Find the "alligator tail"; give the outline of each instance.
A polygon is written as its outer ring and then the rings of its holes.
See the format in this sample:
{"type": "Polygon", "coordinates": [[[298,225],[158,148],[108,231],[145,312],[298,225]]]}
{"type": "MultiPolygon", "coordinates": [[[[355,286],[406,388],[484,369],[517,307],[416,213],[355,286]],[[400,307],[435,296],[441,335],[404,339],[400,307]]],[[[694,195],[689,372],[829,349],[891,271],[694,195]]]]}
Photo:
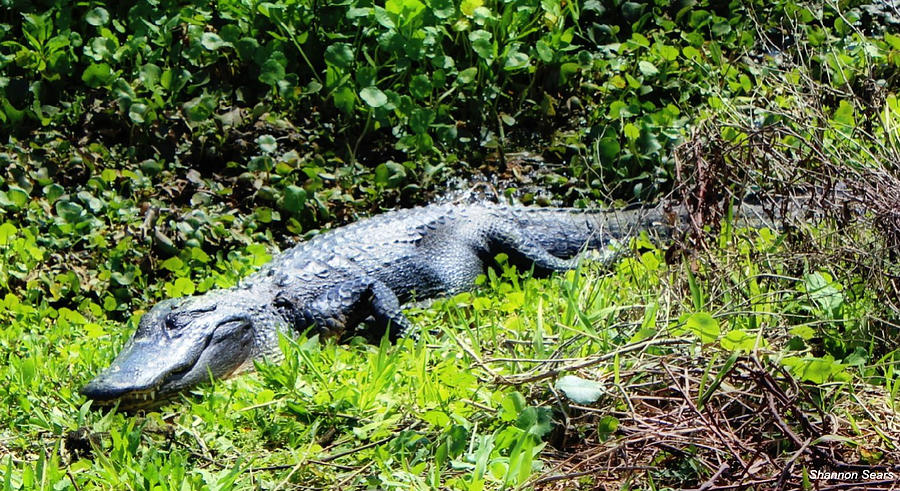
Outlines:
{"type": "MultiPolygon", "coordinates": [[[[668,207],[657,205],[653,206],[637,206],[620,209],[600,210],[585,210],[570,208],[517,208],[514,218],[517,225],[523,232],[555,256],[565,258],[572,257],[588,249],[600,250],[617,245],[644,232],[654,238],[665,241],[687,230],[692,226],[692,219],[682,206],[668,207]]],[[[802,207],[790,206],[784,217],[779,216],[772,218],[766,213],[761,205],[744,202],[733,207],[733,223],[736,227],[761,228],[766,227],[780,229],[783,221],[795,221],[802,207]]]]}
{"type": "Polygon", "coordinates": [[[672,225],[668,215],[660,206],[654,207],[639,207],[614,210],[583,210],[571,208],[523,208],[517,209],[513,220],[523,233],[539,244],[552,255],[565,258],[572,257],[587,249],[601,250],[607,247],[636,236],[643,230],[664,238],[671,236],[672,225]]]}

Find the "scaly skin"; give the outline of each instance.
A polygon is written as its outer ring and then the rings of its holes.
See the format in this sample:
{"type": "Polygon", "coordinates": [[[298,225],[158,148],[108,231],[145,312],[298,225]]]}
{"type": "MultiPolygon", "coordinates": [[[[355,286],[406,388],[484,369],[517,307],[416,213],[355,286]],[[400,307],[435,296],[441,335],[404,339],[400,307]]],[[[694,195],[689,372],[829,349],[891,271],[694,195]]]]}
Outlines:
{"type": "Polygon", "coordinates": [[[469,290],[498,253],[506,253],[511,263],[541,274],[574,268],[578,253],[588,248],[599,249],[649,228],[667,236],[670,226],[660,207],[604,212],[481,205],[456,205],[446,204],[390,212],[324,233],[283,253],[234,288],[160,302],[143,317],[136,332],[111,365],[83,388],[81,393],[101,404],[120,403],[120,408],[150,407],[212,378],[222,379],[253,367],[253,360],[279,358],[278,333],[295,334],[311,329],[313,333],[339,335],[366,323],[370,340],[387,333],[392,341],[411,332],[412,327],[399,307],[406,302],[469,290]]]}

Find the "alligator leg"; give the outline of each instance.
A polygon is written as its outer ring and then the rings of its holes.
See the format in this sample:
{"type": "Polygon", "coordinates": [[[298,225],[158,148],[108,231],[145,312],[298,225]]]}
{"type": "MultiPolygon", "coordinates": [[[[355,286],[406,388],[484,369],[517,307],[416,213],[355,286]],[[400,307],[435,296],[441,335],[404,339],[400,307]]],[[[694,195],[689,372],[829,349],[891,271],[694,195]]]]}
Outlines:
{"type": "Polygon", "coordinates": [[[393,342],[399,338],[413,333],[413,326],[403,313],[400,307],[399,299],[393,291],[383,283],[373,279],[370,287],[372,315],[377,332],[371,333],[376,335],[379,340],[387,331],[389,339],[393,342]]]}
{"type": "Polygon", "coordinates": [[[346,280],[326,291],[311,302],[302,306],[290,301],[290,295],[279,294],[281,301],[287,300],[298,308],[294,316],[295,329],[302,330],[311,326],[316,326],[318,332],[325,334],[342,334],[354,328],[364,320],[371,318],[375,330],[370,334],[378,336],[372,339],[378,339],[388,331],[389,340],[393,341],[412,331],[412,325],[401,311],[399,300],[393,291],[379,280],[367,277],[346,280]]]}
{"type": "Polygon", "coordinates": [[[535,274],[544,275],[554,271],[561,271],[573,269],[577,266],[578,257],[561,258],[551,254],[535,240],[515,227],[504,224],[498,224],[490,228],[487,236],[490,253],[495,254],[504,253],[508,255],[511,263],[520,268],[528,269],[533,266],[535,274]]]}

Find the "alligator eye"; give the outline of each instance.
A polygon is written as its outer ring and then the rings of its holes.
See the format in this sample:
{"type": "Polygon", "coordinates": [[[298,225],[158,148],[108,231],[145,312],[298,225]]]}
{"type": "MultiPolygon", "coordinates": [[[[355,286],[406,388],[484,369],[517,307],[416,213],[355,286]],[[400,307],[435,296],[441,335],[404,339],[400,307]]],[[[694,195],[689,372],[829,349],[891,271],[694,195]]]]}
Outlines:
{"type": "Polygon", "coordinates": [[[177,321],[177,317],[172,313],[166,315],[164,323],[166,328],[169,330],[175,330],[179,328],[178,322],[177,321]]]}

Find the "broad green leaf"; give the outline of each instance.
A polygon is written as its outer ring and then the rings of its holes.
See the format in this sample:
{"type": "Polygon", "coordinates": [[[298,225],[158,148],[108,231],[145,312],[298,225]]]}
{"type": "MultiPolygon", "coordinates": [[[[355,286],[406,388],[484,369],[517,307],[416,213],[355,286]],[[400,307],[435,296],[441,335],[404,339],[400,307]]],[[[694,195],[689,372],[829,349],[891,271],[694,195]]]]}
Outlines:
{"type": "Polygon", "coordinates": [[[406,178],[406,169],[400,164],[388,161],[377,166],[375,172],[375,179],[376,183],[389,187],[395,187],[401,183],[406,178]]]}
{"type": "MultiPolygon", "coordinates": [[[[752,351],[756,345],[756,336],[741,330],[734,330],[725,334],[720,343],[725,350],[734,351],[738,350],[748,352],[752,351]]],[[[765,346],[765,340],[761,338],[762,346],[765,346]]]]}
{"type": "Polygon", "coordinates": [[[85,54],[95,61],[100,62],[112,59],[118,47],[113,40],[102,36],[99,36],[92,38],[85,50],[85,54]]]}
{"type": "Polygon", "coordinates": [[[229,43],[233,43],[239,41],[244,32],[241,27],[235,24],[226,24],[219,29],[219,34],[221,38],[229,43]]]}
{"type": "Polygon", "coordinates": [[[584,2],[584,10],[587,10],[596,12],[598,16],[603,15],[606,11],[606,7],[598,0],[588,0],[584,2]]]}
{"type": "Polygon", "coordinates": [[[513,392],[504,397],[504,398],[501,402],[501,409],[499,413],[501,420],[506,421],[514,421],[518,416],[527,406],[526,401],[520,392],[513,392]]]}
{"type": "Polygon", "coordinates": [[[160,67],[152,63],[147,63],[140,68],[139,77],[145,87],[152,89],[159,84],[161,73],[160,67]]]}
{"type": "Polygon", "coordinates": [[[362,88],[359,94],[361,99],[369,106],[375,108],[380,107],[386,104],[388,100],[384,92],[373,86],[362,88]]]}
{"type": "Polygon", "coordinates": [[[844,365],[837,362],[829,354],[822,358],[812,357],[803,358],[795,357],[787,357],[782,360],[782,364],[791,368],[792,373],[804,380],[817,384],[825,383],[840,373],[844,370],[844,365]]]}
{"type": "Polygon", "coordinates": [[[119,285],[123,286],[127,286],[133,283],[134,278],[134,274],[129,271],[125,273],[117,271],[111,273],[111,279],[119,285]]]}
{"type": "Polygon", "coordinates": [[[88,66],[84,71],[82,75],[82,79],[90,88],[98,88],[109,84],[114,79],[115,75],[109,65],[105,63],[96,63],[88,66]]]}
{"type": "Polygon", "coordinates": [[[55,209],[58,215],[68,222],[73,223],[77,223],[86,216],[84,208],[77,203],[67,200],[56,201],[55,209]]]}
{"type": "Polygon", "coordinates": [[[8,222],[3,222],[5,223],[0,224],[0,245],[5,245],[12,241],[10,240],[17,234],[17,228],[12,224],[8,222]]]}
{"type": "Polygon", "coordinates": [[[91,322],[84,325],[83,329],[88,339],[95,339],[105,334],[102,326],[97,323],[91,322]]]}
{"type": "Polygon", "coordinates": [[[431,94],[432,86],[427,76],[423,75],[417,75],[412,78],[409,86],[411,95],[419,99],[427,99],[431,94]]]}
{"type": "Polygon", "coordinates": [[[376,21],[382,26],[388,29],[394,29],[396,26],[391,14],[383,8],[375,6],[374,11],[374,17],[376,21]]]}
{"type": "Polygon", "coordinates": [[[162,162],[152,159],[148,159],[141,162],[140,167],[141,171],[150,176],[154,176],[163,170],[164,166],[162,162]]]}
{"type": "Polygon", "coordinates": [[[517,51],[509,53],[505,61],[504,66],[504,70],[514,70],[523,68],[528,66],[529,58],[527,54],[517,51]]]}
{"type": "Polygon", "coordinates": [[[577,58],[579,64],[582,68],[586,69],[590,69],[593,65],[594,60],[594,56],[588,50],[583,50],[578,53],[577,58]]]}
{"type": "Polygon", "coordinates": [[[860,347],[856,347],[853,353],[844,358],[842,364],[849,366],[864,366],[867,362],[870,356],[868,352],[864,348],[860,347]]]}
{"type": "Polygon", "coordinates": [[[637,126],[632,123],[627,123],[623,130],[625,135],[629,140],[633,141],[640,137],[641,131],[637,126]]]}
{"type": "Polygon", "coordinates": [[[602,418],[597,424],[598,437],[603,441],[607,440],[618,429],[619,425],[619,420],[613,416],[607,415],[602,418]]]}
{"type": "Polygon", "coordinates": [[[623,15],[627,20],[631,21],[635,21],[640,17],[642,13],[644,8],[644,4],[635,2],[628,1],[622,4],[622,11],[623,15]]]}
{"type": "Polygon", "coordinates": [[[888,43],[892,48],[896,50],[900,50],[900,35],[897,35],[887,32],[884,35],[884,41],[888,43]]]}
{"type": "Polygon", "coordinates": [[[208,50],[214,51],[224,46],[228,45],[218,34],[210,32],[204,32],[201,36],[201,45],[208,50]]]}
{"type": "Polygon", "coordinates": [[[259,48],[259,42],[257,39],[250,37],[242,37],[236,42],[234,44],[235,49],[241,60],[248,60],[252,58],[259,48]]]}
{"type": "Polygon", "coordinates": [[[277,59],[269,58],[263,65],[260,70],[259,81],[273,87],[274,87],[285,78],[286,73],[283,65],[277,59]]]}
{"type": "Polygon", "coordinates": [[[174,256],[162,262],[161,266],[165,269],[169,271],[174,272],[181,271],[184,267],[184,263],[178,256],[174,256]]]}
{"type": "Polygon", "coordinates": [[[712,34],[716,36],[723,36],[731,32],[731,26],[726,22],[718,22],[714,23],[711,29],[712,34]]]}
{"type": "Polygon", "coordinates": [[[196,122],[203,121],[211,117],[216,108],[216,100],[214,96],[210,94],[203,94],[184,103],[182,107],[189,119],[196,122]]]}
{"type": "Polygon", "coordinates": [[[535,48],[541,61],[548,63],[552,62],[554,57],[554,50],[543,40],[538,40],[535,45],[535,48]]]}
{"type": "Polygon", "coordinates": [[[488,21],[494,18],[491,10],[484,6],[480,6],[474,9],[474,20],[476,24],[480,26],[484,26],[488,21]]]}
{"type": "Polygon", "coordinates": [[[334,92],[333,96],[333,100],[336,107],[346,114],[352,114],[356,101],[356,95],[353,90],[346,86],[344,86],[334,92]]]}
{"type": "Polygon", "coordinates": [[[261,151],[265,153],[270,154],[274,153],[277,149],[277,142],[275,138],[271,135],[266,134],[258,137],[256,141],[261,151]]]}
{"type": "MultiPolygon", "coordinates": [[[[252,171],[257,171],[270,172],[275,166],[274,159],[269,155],[259,155],[253,157],[248,164],[248,169],[252,171]]],[[[270,200],[272,199],[274,195],[271,187],[263,186],[257,191],[257,196],[270,200]]]]}
{"type": "Polygon", "coordinates": [[[794,327],[789,330],[790,334],[797,336],[805,340],[809,340],[816,336],[816,331],[811,327],[807,325],[799,325],[794,327]]]}
{"type": "MultiPolygon", "coordinates": [[[[277,215],[273,212],[272,208],[261,206],[255,208],[254,214],[257,219],[262,223],[269,223],[276,219],[277,219],[277,215]]],[[[259,190],[256,194],[259,196],[265,187],[259,190]]]]}
{"type": "Polygon", "coordinates": [[[429,4],[435,16],[440,19],[446,19],[451,17],[456,11],[454,0],[431,0],[429,4]]]}
{"type": "Polygon", "coordinates": [[[433,148],[433,140],[431,136],[426,132],[421,132],[415,135],[415,141],[416,147],[420,152],[425,153],[433,148]]]}
{"type": "Polygon", "coordinates": [[[650,41],[644,36],[638,32],[634,32],[631,37],[631,41],[635,44],[642,47],[650,47],[650,41]]]}
{"type": "Polygon", "coordinates": [[[210,256],[206,253],[199,247],[191,247],[191,258],[202,263],[207,263],[211,260],[210,256]]]}
{"type": "Polygon", "coordinates": [[[460,11],[466,16],[472,18],[476,9],[484,5],[484,0],[463,0],[460,4],[460,11]]]}
{"type": "Polygon", "coordinates": [[[689,25],[695,29],[702,26],[709,22],[711,15],[709,11],[701,9],[694,9],[690,12],[689,21],[689,25]]]}
{"type": "Polygon", "coordinates": [[[621,118],[630,117],[634,115],[632,111],[629,108],[628,104],[621,100],[616,100],[610,103],[608,114],[608,119],[616,119],[621,118]]]}
{"type": "MultiPolygon", "coordinates": [[[[17,125],[22,121],[26,114],[25,110],[20,110],[13,106],[6,97],[0,96],[0,118],[0,122],[8,122],[17,125]]],[[[8,83],[8,79],[0,75],[0,83],[5,79],[8,83]]]]}
{"type": "Polygon", "coordinates": [[[677,48],[672,46],[656,43],[655,48],[663,58],[668,61],[673,61],[677,59],[679,52],[677,48]]]}
{"type": "Polygon", "coordinates": [[[177,297],[191,295],[195,294],[195,286],[189,278],[181,277],[175,280],[173,284],[166,283],[165,287],[167,295],[173,297],[177,297]]]}
{"type": "Polygon", "coordinates": [[[307,198],[307,193],[304,188],[294,185],[289,185],[285,190],[284,195],[283,208],[293,213],[299,213],[304,208],[307,198]]]}
{"type": "Polygon", "coordinates": [[[837,316],[844,302],[844,296],[841,292],[841,287],[840,283],[834,282],[832,278],[828,273],[822,272],[804,275],[804,288],[811,299],[823,310],[831,316],[837,316]]]}
{"type": "Polygon", "coordinates": [[[457,78],[460,83],[465,84],[469,84],[474,80],[477,75],[478,71],[477,67],[470,67],[459,72],[457,78]]]}
{"type": "Polygon", "coordinates": [[[134,122],[139,124],[145,122],[145,115],[147,112],[147,105],[140,103],[133,103],[129,108],[128,114],[130,119],[134,122]]]}
{"type": "Polygon", "coordinates": [[[707,312],[699,312],[690,315],[687,319],[684,327],[689,331],[698,336],[703,343],[711,343],[715,341],[720,334],[719,322],[707,312]]]}
{"type": "Polygon", "coordinates": [[[9,186],[9,188],[6,192],[6,196],[9,203],[13,205],[17,209],[21,209],[27,204],[29,196],[27,192],[21,188],[16,186],[9,186]]]}
{"type": "Polygon", "coordinates": [[[108,22],[110,17],[108,11],[101,7],[95,7],[88,12],[85,16],[85,21],[89,24],[95,26],[99,26],[104,25],[108,22]]]}
{"type": "Polygon", "coordinates": [[[570,399],[579,404],[591,404],[597,401],[604,393],[603,386],[597,382],[589,380],[573,375],[566,375],[556,381],[555,388],[561,391],[570,399]]]}
{"type": "Polygon", "coordinates": [[[552,413],[550,409],[546,407],[535,407],[532,406],[524,408],[516,420],[516,427],[517,427],[538,438],[541,438],[548,433],[552,428],[552,413]]]}
{"type": "Polygon", "coordinates": [[[480,30],[472,31],[469,35],[469,39],[472,44],[473,50],[482,58],[489,61],[493,58],[493,46],[491,42],[492,34],[487,31],[479,29],[480,30]]]}
{"type": "Polygon", "coordinates": [[[682,48],[682,52],[685,57],[692,60],[699,60],[702,55],[699,50],[692,46],[687,46],[682,48]]]}
{"type": "Polygon", "coordinates": [[[605,163],[613,160],[619,156],[621,149],[617,139],[613,137],[607,137],[596,141],[598,155],[605,163]]]}
{"type": "Polygon", "coordinates": [[[347,12],[347,18],[350,19],[365,18],[372,14],[373,10],[371,7],[362,8],[358,7],[350,7],[347,12]]]}
{"type": "Polygon", "coordinates": [[[428,108],[418,108],[413,110],[409,118],[409,124],[414,133],[419,134],[423,134],[427,132],[430,125],[434,120],[435,116],[433,111],[428,108]]]}
{"type": "Polygon", "coordinates": [[[639,71],[645,76],[649,76],[647,77],[658,75],[659,71],[655,65],[647,61],[642,60],[638,64],[639,71]]]}
{"type": "Polygon", "coordinates": [[[326,48],[325,55],[325,61],[329,64],[342,69],[349,67],[354,58],[352,47],[349,43],[340,42],[332,44],[326,48]]]}
{"type": "Polygon", "coordinates": [[[580,68],[579,64],[571,62],[560,64],[560,74],[561,78],[564,82],[568,83],[569,77],[579,72],[580,68]]]}
{"type": "Polygon", "coordinates": [[[832,116],[832,120],[837,123],[844,126],[851,127],[855,126],[854,110],[853,105],[846,100],[841,100],[839,103],[839,107],[835,110],[832,116]]]}
{"type": "Polygon", "coordinates": [[[419,14],[425,9],[425,5],[419,0],[387,0],[385,3],[385,10],[390,13],[404,20],[404,24],[409,22],[413,18],[419,14]]]}

